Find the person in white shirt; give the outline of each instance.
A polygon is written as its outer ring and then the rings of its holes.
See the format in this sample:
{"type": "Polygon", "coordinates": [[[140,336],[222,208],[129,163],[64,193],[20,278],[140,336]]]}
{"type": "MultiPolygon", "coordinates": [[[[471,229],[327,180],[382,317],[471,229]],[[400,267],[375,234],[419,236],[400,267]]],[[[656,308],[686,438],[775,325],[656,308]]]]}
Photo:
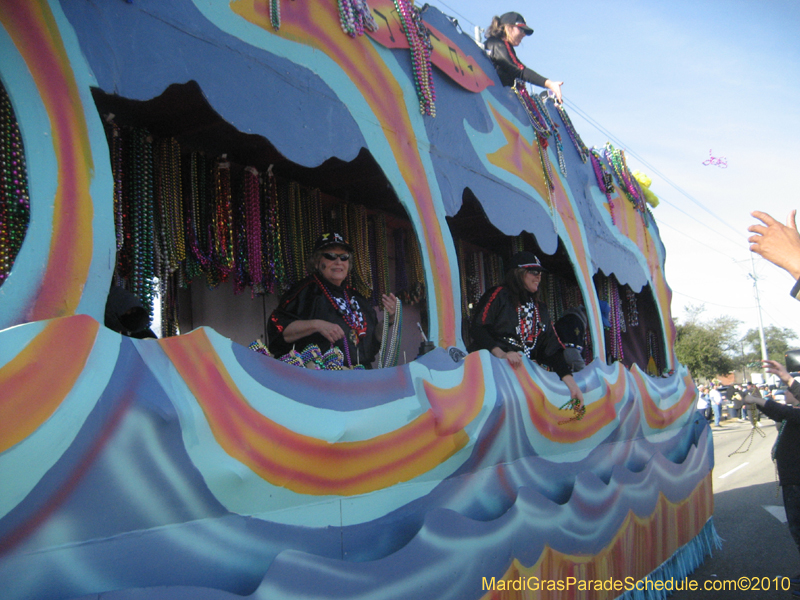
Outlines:
{"type": "Polygon", "coordinates": [[[709,394],[710,401],[714,416],[714,424],[717,428],[720,426],[721,412],[722,397],[719,388],[716,384],[709,394]]]}

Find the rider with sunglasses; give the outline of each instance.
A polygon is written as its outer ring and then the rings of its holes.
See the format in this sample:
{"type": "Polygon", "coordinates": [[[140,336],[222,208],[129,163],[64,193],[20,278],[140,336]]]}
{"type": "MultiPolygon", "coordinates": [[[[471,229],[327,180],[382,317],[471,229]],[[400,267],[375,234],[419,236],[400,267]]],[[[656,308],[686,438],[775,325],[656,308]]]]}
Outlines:
{"type": "Polygon", "coordinates": [[[472,340],[469,350],[473,351],[487,349],[496,357],[508,360],[509,365],[515,369],[521,367],[524,357],[549,366],[569,388],[571,398],[583,400],[582,394],[571,373],[571,369],[564,356],[564,347],[555,333],[546,306],[538,301],[541,276],[544,270],[538,258],[532,252],[522,251],[512,257],[512,268],[507,272],[504,284],[490,289],[482,296],[475,310],[470,329],[472,340]]]}
{"type": "MultiPolygon", "coordinates": [[[[370,302],[345,282],[353,266],[353,247],[338,233],[325,233],[317,239],[307,265],[310,275],[292,287],[281,299],[268,321],[269,349],[274,356],[281,356],[291,351],[293,347],[300,351],[310,344],[316,344],[324,352],[333,345],[338,345],[344,354],[346,366],[364,365],[367,369],[380,348],[380,336],[382,329],[378,327],[378,318],[370,302]]],[[[393,319],[396,307],[396,297],[392,293],[381,297],[387,319],[393,319]]]]}

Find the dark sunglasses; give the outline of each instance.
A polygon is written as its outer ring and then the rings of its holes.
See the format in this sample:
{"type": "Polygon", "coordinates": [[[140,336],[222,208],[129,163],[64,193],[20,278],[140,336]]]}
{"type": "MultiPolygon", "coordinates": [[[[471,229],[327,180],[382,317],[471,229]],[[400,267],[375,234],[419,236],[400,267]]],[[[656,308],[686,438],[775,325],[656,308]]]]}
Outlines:
{"type": "Polygon", "coordinates": [[[538,275],[541,275],[542,273],[543,272],[539,269],[533,268],[526,268],[526,272],[538,275]]]}
{"type": "Polygon", "coordinates": [[[322,252],[322,256],[328,260],[334,261],[338,258],[343,262],[347,262],[350,258],[350,253],[342,253],[322,252]]]}

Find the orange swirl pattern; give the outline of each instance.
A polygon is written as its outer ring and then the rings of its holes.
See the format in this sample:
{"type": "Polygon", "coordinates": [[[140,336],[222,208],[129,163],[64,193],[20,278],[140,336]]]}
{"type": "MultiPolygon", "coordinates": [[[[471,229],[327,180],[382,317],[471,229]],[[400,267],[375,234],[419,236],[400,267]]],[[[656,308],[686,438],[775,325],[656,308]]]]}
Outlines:
{"type": "MultiPolygon", "coordinates": [[[[679,549],[699,534],[713,513],[713,498],[711,476],[710,472],[698,485],[686,499],[676,503],[671,502],[661,495],[652,514],[646,517],[639,517],[630,511],[614,538],[603,550],[592,556],[577,556],[562,553],[547,547],[534,565],[526,567],[515,559],[502,579],[509,582],[536,576],[540,580],[557,581],[566,581],[567,577],[573,577],[580,581],[610,580],[623,581],[628,577],[638,580],[643,578],[653,570],[653,565],[663,564],[679,549]]],[[[569,591],[515,591],[489,592],[481,600],[612,600],[620,596],[620,592],[611,590],[578,591],[576,586],[569,591]]]]}
{"type": "Polygon", "coordinates": [[[685,389],[679,401],[669,409],[663,410],[656,405],[647,388],[647,383],[641,371],[634,369],[631,373],[639,390],[642,401],[643,410],[646,421],[652,429],[663,429],[671,425],[690,410],[697,397],[697,390],[691,376],[687,374],[683,380],[685,389]]]}
{"type": "Polygon", "coordinates": [[[6,0],[0,13],[0,20],[23,58],[34,80],[50,119],[53,143],[58,164],[58,184],[54,202],[52,234],[47,265],[36,299],[27,317],[34,321],[75,314],[88,276],[92,255],[92,228],[93,208],[89,188],[93,167],[92,156],[82,104],[69,59],[53,15],[46,0],[6,0]]]}
{"type": "Polygon", "coordinates": [[[376,116],[405,182],[412,195],[423,229],[424,240],[431,267],[439,326],[439,346],[451,346],[456,344],[456,320],[454,294],[450,275],[452,270],[439,219],[436,210],[427,175],[420,156],[420,144],[411,121],[401,86],[384,63],[377,49],[366,35],[352,39],[342,32],[336,3],[314,3],[300,2],[283,3],[281,7],[281,27],[277,32],[272,28],[267,0],[237,0],[231,4],[231,10],[248,21],[277,36],[311,47],[324,53],[337,63],[357,88],[376,116]]]}
{"type": "Polygon", "coordinates": [[[541,198],[549,205],[549,195],[546,186],[538,147],[528,142],[522,135],[517,126],[500,114],[493,106],[489,105],[495,121],[508,143],[493,153],[487,155],[487,160],[492,164],[514,175],[534,188],[541,198]]]}
{"type": "Polygon", "coordinates": [[[479,357],[467,359],[463,383],[449,390],[442,390],[430,384],[424,385],[432,408],[406,425],[394,431],[364,441],[332,443],[296,433],[264,416],[249,404],[238,388],[203,330],[199,329],[184,336],[162,339],[159,343],[202,408],[215,438],[225,452],[249,467],[255,473],[272,484],[308,495],[352,495],[370,492],[412,479],[436,467],[466,445],[469,439],[463,428],[476,417],[483,403],[484,385],[479,357]]]}
{"type": "Polygon", "coordinates": [[[587,406],[585,415],[580,421],[565,422],[573,416],[572,412],[561,410],[549,402],[543,390],[532,379],[527,369],[513,369],[525,397],[531,421],[538,431],[549,440],[559,443],[573,443],[592,436],[603,427],[616,419],[616,403],[622,399],[627,390],[626,380],[624,373],[620,373],[615,384],[602,383],[607,387],[602,399],[587,406]]]}
{"type": "Polygon", "coordinates": [[[0,369],[0,453],[8,449],[28,437],[53,414],[73,387],[84,369],[88,358],[94,345],[100,324],[89,316],[79,315],[74,317],[53,320],[23,349],[9,362],[0,369]],[[65,340],[69,341],[69,350],[64,349],[65,340]]]}

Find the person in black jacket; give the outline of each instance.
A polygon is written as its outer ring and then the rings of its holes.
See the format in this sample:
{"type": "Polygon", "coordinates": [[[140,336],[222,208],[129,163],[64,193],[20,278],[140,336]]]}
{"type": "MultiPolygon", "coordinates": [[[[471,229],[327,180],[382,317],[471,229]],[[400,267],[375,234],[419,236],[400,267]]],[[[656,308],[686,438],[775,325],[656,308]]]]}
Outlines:
{"type": "Polygon", "coordinates": [[[517,78],[537,86],[547,88],[555,95],[557,102],[561,103],[562,99],[561,89],[562,81],[553,81],[537,73],[520,62],[514,49],[527,36],[533,34],[533,29],[527,26],[525,20],[518,12],[508,12],[499,17],[495,16],[486,33],[487,38],[484,46],[497,71],[502,84],[506,86],[512,86],[517,78]]]}
{"type": "Polygon", "coordinates": [[[472,340],[470,351],[486,349],[498,358],[507,359],[513,369],[522,366],[523,356],[546,365],[556,372],[569,389],[571,398],[583,401],[582,393],[571,374],[571,369],[564,357],[564,349],[553,328],[546,306],[538,302],[538,289],[543,268],[539,260],[533,253],[524,251],[512,256],[512,267],[506,275],[505,284],[488,289],[478,303],[470,328],[472,340]]]}
{"type": "MultiPolygon", "coordinates": [[[[300,351],[310,344],[316,344],[324,352],[333,344],[339,345],[345,356],[347,366],[363,365],[367,369],[379,350],[382,330],[378,328],[378,318],[369,301],[346,284],[353,258],[353,249],[339,233],[325,233],[316,240],[312,254],[307,265],[310,275],[296,284],[284,294],[268,321],[269,350],[275,356],[281,356],[291,351],[295,346],[300,351]]],[[[392,294],[383,294],[382,302],[388,319],[393,319],[396,308],[396,297],[392,294]]]]}
{"type": "MultiPolygon", "coordinates": [[[[779,426],[779,435],[773,450],[779,478],[789,530],[800,552],[800,407],[781,404],[771,399],[763,399],[756,388],[743,399],[746,404],[755,404],[759,410],[772,419],[783,423],[779,426]]],[[[768,372],[778,375],[782,380],[790,385],[786,396],[791,402],[800,397],[800,383],[794,380],[782,365],[776,361],[767,360],[762,363],[768,372]],[[790,394],[795,398],[789,398],[790,394]]],[[[796,576],[792,579],[798,579],[800,576],[796,576]]]]}

